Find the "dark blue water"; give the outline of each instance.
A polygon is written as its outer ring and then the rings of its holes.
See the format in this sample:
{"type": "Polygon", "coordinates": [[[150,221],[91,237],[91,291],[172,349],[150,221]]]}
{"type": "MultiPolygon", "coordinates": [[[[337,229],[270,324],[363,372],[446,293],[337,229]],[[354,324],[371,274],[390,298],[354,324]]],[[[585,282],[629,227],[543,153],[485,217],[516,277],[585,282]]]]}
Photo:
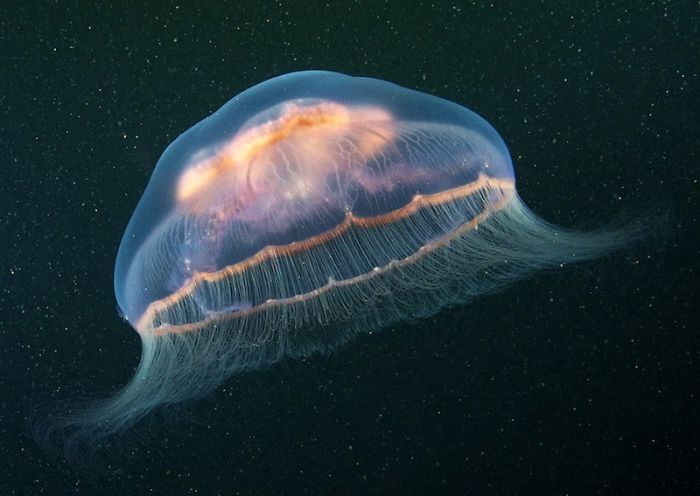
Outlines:
{"type": "Polygon", "coordinates": [[[0,7],[0,144],[3,178],[0,189],[0,489],[3,494],[576,494],[692,494],[698,491],[698,294],[698,5],[693,2],[584,3],[551,1],[456,5],[428,2],[345,3],[332,8],[295,1],[248,7],[236,2],[218,8],[121,6],[33,5],[0,7]],[[176,136],[243,89],[276,75],[301,69],[325,69],[380,78],[453,100],[480,113],[498,129],[513,155],[521,197],[540,216],[567,227],[591,227],[621,215],[666,212],[668,229],[650,242],[617,256],[542,274],[472,304],[357,339],[334,356],[286,361],[264,372],[244,374],[226,383],[211,398],[149,421],[85,467],[75,468],[36,446],[25,424],[42,403],[115,392],[131,376],[141,353],[138,337],[118,316],[112,287],[115,254],[123,231],[161,152],[176,136]]]}

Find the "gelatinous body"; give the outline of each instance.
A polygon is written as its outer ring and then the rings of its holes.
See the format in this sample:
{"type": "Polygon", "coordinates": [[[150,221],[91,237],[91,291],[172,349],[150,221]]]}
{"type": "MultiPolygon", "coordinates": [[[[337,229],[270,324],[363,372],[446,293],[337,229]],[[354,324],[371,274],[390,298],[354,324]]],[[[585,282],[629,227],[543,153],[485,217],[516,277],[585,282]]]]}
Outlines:
{"type": "Polygon", "coordinates": [[[512,163],[503,140],[484,119],[458,104],[382,81],[313,70],[281,76],[247,90],[178,138],[163,154],[123,238],[116,264],[115,287],[119,307],[143,341],[143,357],[133,381],[117,396],[71,424],[84,436],[109,434],[127,427],[158,405],[206,394],[230,374],[292,356],[331,350],[358,332],[375,330],[391,322],[433,314],[447,305],[462,303],[536,269],[596,256],[621,246],[635,234],[630,229],[581,233],[557,229],[534,216],[517,196],[512,163]]]}

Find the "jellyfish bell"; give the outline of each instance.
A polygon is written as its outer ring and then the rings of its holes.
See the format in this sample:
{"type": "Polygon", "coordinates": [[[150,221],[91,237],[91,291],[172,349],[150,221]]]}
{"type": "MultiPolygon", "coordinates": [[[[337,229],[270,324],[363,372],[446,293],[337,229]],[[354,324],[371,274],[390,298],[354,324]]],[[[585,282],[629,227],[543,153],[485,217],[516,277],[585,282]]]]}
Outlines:
{"type": "Polygon", "coordinates": [[[142,358],[132,381],[113,398],[62,422],[73,438],[96,439],[124,430],[157,407],[205,395],[233,373],[274,363],[284,357],[331,351],[357,333],[375,330],[394,322],[433,314],[448,305],[461,304],[539,269],[598,256],[624,246],[640,233],[631,226],[587,233],[558,229],[535,216],[518,197],[511,158],[501,137],[483,118],[458,104],[383,81],[312,70],[280,76],[248,89],[178,138],[162,156],[126,230],[116,261],[115,290],[120,310],[142,339],[142,358]]]}

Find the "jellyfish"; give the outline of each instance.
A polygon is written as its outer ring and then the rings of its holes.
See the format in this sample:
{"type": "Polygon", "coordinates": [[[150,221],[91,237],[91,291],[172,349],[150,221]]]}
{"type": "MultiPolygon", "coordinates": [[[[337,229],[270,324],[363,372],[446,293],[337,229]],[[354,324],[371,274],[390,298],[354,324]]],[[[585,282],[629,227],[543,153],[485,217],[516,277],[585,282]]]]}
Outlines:
{"type": "Polygon", "coordinates": [[[177,138],[163,153],[128,225],[117,255],[114,284],[119,310],[142,340],[142,357],[132,380],[115,396],[57,422],[73,439],[98,440],[126,430],[156,408],[207,395],[231,375],[271,365],[284,358],[331,352],[357,334],[377,330],[392,323],[422,318],[496,290],[536,270],[591,259],[623,247],[641,234],[635,224],[582,232],[559,228],[535,216],[518,196],[511,157],[502,138],[484,118],[456,103],[380,80],[322,71],[304,71],[276,77],[248,89],[177,138]]]}

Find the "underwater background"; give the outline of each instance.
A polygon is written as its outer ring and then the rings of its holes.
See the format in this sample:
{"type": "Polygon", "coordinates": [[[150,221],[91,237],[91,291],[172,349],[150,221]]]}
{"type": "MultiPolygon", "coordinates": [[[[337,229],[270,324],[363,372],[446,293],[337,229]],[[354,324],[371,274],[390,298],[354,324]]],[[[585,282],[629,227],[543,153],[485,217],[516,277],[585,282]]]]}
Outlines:
{"type": "Polygon", "coordinates": [[[693,1],[579,2],[567,1],[520,2],[216,2],[215,6],[197,2],[149,5],[138,2],[3,2],[0,16],[0,494],[170,494],[697,494],[700,490],[700,357],[698,213],[699,181],[698,3],[693,1]],[[512,154],[520,196],[536,214],[559,225],[586,229],[621,217],[660,216],[650,240],[614,256],[541,273],[466,305],[359,337],[333,355],[284,361],[268,369],[235,376],[206,399],[148,419],[81,466],[68,465],[58,453],[46,453],[33,440],[28,423],[47,405],[112,394],[127,383],[140,359],[140,338],[118,315],[113,290],[114,261],[121,236],[161,152],[178,135],[248,87],[277,75],[302,69],[324,69],[379,78],[452,100],[481,114],[500,132],[512,154]]]}

